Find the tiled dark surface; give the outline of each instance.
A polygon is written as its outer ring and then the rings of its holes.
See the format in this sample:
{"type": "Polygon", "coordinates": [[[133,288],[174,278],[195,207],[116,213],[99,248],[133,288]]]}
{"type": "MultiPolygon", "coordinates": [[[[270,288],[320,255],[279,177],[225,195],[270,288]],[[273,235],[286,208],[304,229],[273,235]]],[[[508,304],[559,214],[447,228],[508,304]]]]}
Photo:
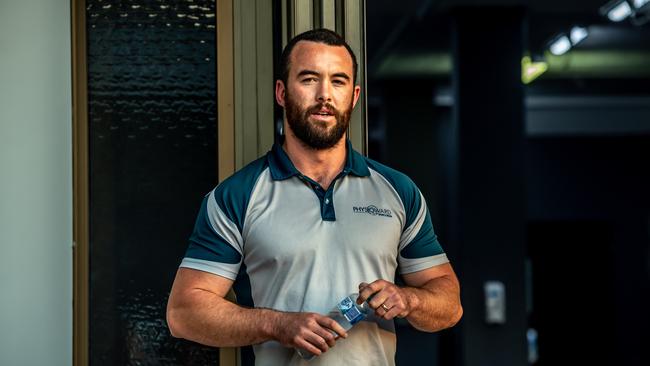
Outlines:
{"type": "Polygon", "coordinates": [[[166,301],[178,265],[183,256],[202,197],[216,184],[216,92],[215,1],[143,1],[87,0],[87,9],[90,169],[90,360],[93,365],[218,365],[218,350],[171,338],[165,322],[166,301]]]}

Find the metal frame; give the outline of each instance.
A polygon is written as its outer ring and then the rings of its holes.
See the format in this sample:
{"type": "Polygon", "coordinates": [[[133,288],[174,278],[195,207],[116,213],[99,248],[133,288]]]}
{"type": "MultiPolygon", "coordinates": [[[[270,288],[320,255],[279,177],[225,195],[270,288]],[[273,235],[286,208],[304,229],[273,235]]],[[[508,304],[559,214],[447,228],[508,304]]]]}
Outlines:
{"type": "Polygon", "coordinates": [[[233,12],[233,0],[216,0],[216,7],[217,73],[217,84],[218,136],[217,146],[218,176],[220,182],[235,172],[235,121],[234,116],[235,112],[234,101],[234,57],[233,12]]]}
{"type": "MultiPolygon", "coordinates": [[[[217,108],[218,112],[217,145],[218,180],[222,181],[234,173],[236,166],[235,92],[234,49],[234,7],[233,0],[216,0],[217,79],[217,108]]],[[[238,348],[228,347],[219,349],[219,365],[226,366],[234,366],[239,364],[238,348]]],[[[231,301],[235,300],[234,293],[231,289],[227,297],[231,301]]]]}
{"type": "Polygon", "coordinates": [[[367,94],[366,75],[365,0],[282,0],[283,47],[293,36],[305,31],[321,27],[331,29],[342,35],[350,45],[357,57],[358,67],[358,75],[357,84],[361,86],[361,94],[360,99],[352,114],[348,131],[348,137],[356,149],[367,156],[367,94]]]}
{"type": "Polygon", "coordinates": [[[358,67],[358,83],[361,87],[361,95],[358,103],[351,116],[349,131],[348,135],[354,147],[365,155],[367,155],[368,140],[367,131],[367,105],[366,56],[365,19],[365,0],[349,1],[343,1],[343,11],[336,22],[342,22],[343,26],[343,32],[344,37],[355,53],[357,57],[358,67]]]}
{"type": "Polygon", "coordinates": [[[88,128],[87,69],[85,0],[72,0],[71,5],[72,85],[72,98],[73,108],[72,112],[73,192],[73,339],[73,365],[78,366],[88,365],[89,335],[89,211],[89,191],[88,128]]]}
{"type": "MultiPolygon", "coordinates": [[[[86,0],[71,0],[72,83],[73,103],[72,119],[73,151],[73,331],[73,366],[85,366],[89,364],[89,211],[88,110],[86,24],[86,0]]],[[[217,42],[219,51],[217,55],[218,101],[218,158],[219,180],[225,179],[235,171],[234,114],[233,41],[233,29],[232,0],[217,0],[217,42]]],[[[235,365],[237,361],[235,348],[225,348],[220,350],[220,365],[235,365]]]]}
{"type": "MultiPolygon", "coordinates": [[[[273,70],[272,5],[269,0],[216,0],[217,78],[218,134],[218,176],[220,181],[267,151],[273,143],[273,107],[273,70]]],[[[89,196],[87,66],[86,35],[86,0],[71,0],[71,15],[73,118],[73,247],[73,365],[78,366],[88,365],[89,335],[89,196]]],[[[357,54],[359,66],[359,83],[362,87],[362,99],[353,114],[349,134],[355,148],[365,153],[367,149],[365,78],[365,0],[348,1],[336,0],[282,0],[283,45],[292,36],[315,26],[333,29],[344,35],[357,54]]],[[[219,365],[232,366],[241,363],[236,348],[221,348],[219,365]]]]}
{"type": "MultiPolygon", "coordinates": [[[[233,13],[234,88],[234,93],[235,169],[239,169],[268,151],[274,142],[273,129],[274,98],[273,57],[273,12],[272,2],[267,0],[241,0],[234,2],[233,13]]],[[[224,52],[224,48],[219,48],[219,52],[224,52]]]]}

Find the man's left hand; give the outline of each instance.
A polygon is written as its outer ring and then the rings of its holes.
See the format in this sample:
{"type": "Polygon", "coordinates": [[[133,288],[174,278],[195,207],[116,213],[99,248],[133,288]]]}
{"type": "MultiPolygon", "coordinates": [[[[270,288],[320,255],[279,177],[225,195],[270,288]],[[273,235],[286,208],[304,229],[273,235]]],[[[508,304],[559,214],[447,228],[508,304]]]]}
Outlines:
{"type": "Polygon", "coordinates": [[[377,316],[387,320],[393,319],[394,317],[403,318],[408,316],[412,309],[412,304],[409,303],[409,295],[406,289],[401,288],[390,282],[380,279],[369,284],[364,282],[359,285],[359,296],[356,303],[361,304],[369,298],[368,304],[374,309],[377,316]]]}

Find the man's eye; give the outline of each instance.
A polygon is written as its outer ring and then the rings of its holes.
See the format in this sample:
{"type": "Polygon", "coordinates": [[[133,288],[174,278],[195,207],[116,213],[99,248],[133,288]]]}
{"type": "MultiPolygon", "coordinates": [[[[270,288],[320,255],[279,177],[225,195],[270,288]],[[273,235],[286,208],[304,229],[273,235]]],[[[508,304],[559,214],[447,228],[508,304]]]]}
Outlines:
{"type": "Polygon", "coordinates": [[[346,83],[342,80],[333,80],[333,84],[338,85],[343,85],[346,83]]]}
{"type": "Polygon", "coordinates": [[[318,80],[315,78],[305,78],[307,79],[303,79],[303,82],[310,83],[315,82],[318,80]]]}

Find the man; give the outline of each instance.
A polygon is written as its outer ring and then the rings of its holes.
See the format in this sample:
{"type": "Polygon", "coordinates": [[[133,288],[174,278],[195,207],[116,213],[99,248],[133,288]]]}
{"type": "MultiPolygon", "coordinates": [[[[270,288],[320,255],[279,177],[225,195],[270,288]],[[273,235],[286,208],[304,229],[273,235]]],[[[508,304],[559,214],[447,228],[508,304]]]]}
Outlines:
{"type": "Polygon", "coordinates": [[[265,156],[250,164],[223,182],[205,197],[185,257],[177,274],[168,304],[167,319],[172,335],[208,345],[223,347],[253,345],[256,365],[295,365],[304,363],[295,350],[303,349],[316,355],[310,365],[393,365],[396,345],[393,318],[404,317],[416,328],[430,332],[453,326],[462,316],[458,281],[436,238],[424,199],[411,180],[404,175],[358,154],[345,137],[352,109],[359,99],[360,87],[356,85],[357,65],[355,55],[342,38],[328,29],[307,31],[291,40],[282,54],[282,78],[276,82],[275,99],[285,109],[284,140],[265,156]],[[346,332],[336,321],[325,315],[342,297],[359,292],[357,303],[368,301],[375,313],[346,332]],[[239,305],[223,299],[233,285],[239,305]],[[393,282],[398,270],[407,287],[398,287],[393,282]]]}

